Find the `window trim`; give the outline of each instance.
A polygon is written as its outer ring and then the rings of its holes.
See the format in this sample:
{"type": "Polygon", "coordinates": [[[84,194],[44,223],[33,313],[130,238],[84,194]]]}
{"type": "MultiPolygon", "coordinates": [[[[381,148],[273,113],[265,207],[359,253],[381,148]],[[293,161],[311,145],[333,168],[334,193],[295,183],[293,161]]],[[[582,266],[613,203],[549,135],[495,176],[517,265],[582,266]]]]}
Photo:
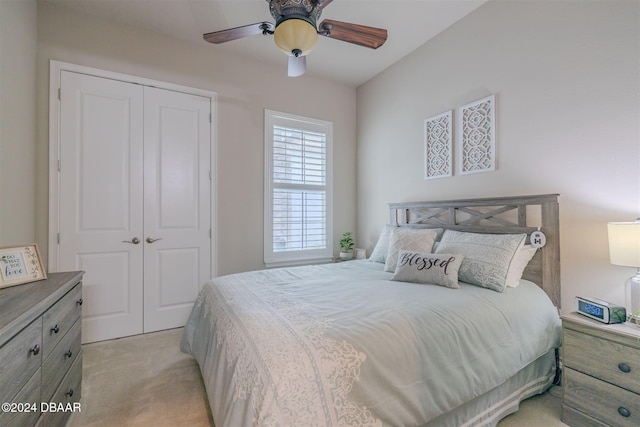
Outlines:
{"type": "Polygon", "coordinates": [[[264,153],[265,165],[264,222],[264,260],[266,267],[279,267],[295,265],[332,262],[333,258],[333,123],[317,119],[269,110],[265,109],[265,149],[264,153]],[[325,133],[326,139],[325,201],[326,205],[326,247],[321,249],[274,252],[272,247],[273,235],[273,192],[275,187],[273,181],[273,129],[274,125],[280,125],[317,132],[321,131],[325,133]]]}

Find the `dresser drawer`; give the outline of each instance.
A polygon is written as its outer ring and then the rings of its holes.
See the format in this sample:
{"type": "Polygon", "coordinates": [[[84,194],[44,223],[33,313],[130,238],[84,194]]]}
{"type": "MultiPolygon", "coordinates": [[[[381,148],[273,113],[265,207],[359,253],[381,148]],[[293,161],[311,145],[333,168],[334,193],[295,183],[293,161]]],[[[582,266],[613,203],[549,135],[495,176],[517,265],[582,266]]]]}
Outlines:
{"type": "Polygon", "coordinates": [[[640,396],[629,391],[571,369],[565,368],[563,372],[564,395],[563,404],[589,414],[593,417],[611,426],[636,427],[640,425],[640,396]]]}
{"type": "Polygon", "coordinates": [[[42,323],[40,318],[38,318],[21,331],[0,348],[0,402],[9,402],[13,401],[14,396],[18,393],[38,369],[41,363],[41,357],[42,353],[41,348],[41,333],[42,323]]]}
{"type": "Polygon", "coordinates": [[[63,427],[72,413],[80,411],[81,386],[82,378],[82,352],[80,352],[73,362],[71,367],[50,400],[48,402],[48,406],[53,405],[57,410],[47,410],[42,413],[42,417],[38,426],[41,427],[63,427]],[[61,408],[65,410],[60,411],[61,408]]]}
{"type": "Polygon", "coordinates": [[[81,350],[81,321],[79,318],[67,333],[44,361],[42,367],[42,400],[47,403],[64,376],[81,350]]]}
{"type": "MultiPolygon", "coordinates": [[[[52,273],[44,280],[0,289],[0,402],[14,404],[18,412],[0,413],[0,427],[12,426],[21,427],[46,426],[45,415],[49,418],[51,414],[43,409],[55,389],[70,378],[66,384],[67,390],[72,386],[79,391],[81,374],[81,307],[77,303],[82,297],[81,284],[83,272],[52,273]],[[56,362],[58,349],[67,347],[61,354],[71,349],[71,360],[56,362]],[[75,371],[73,366],[79,366],[75,371]]],[[[63,426],[70,412],[54,414],[50,425],[63,426]]],[[[63,400],[67,399],[62,391],[63,400]]]]}
{"type": "Polygon", "coordinates": [[[20,405],[12,408],[12,412],[4,412],[0,411],[0,426],[7,427],[21,427],[34,425],[40,415],[40,383],[41,371],[38,369],[16,396],[13,400],[14,405],[20,405]]]}
{"type": "Polygon", "coordinates": [[[43,314],[43,328],[42,332],[43,340],[43,359],[47,359],[46,358],[81,315],[82,305],[81,307],[82,291],[82,287],[77,285],[59,300],[48,310],[43,314]]]}
{"type": "Polygon", "coordinates": [[[617,385],[633,392],[640,394],[640,351],[622,344],[565,328],[563,332],[564,366],[568,367],[617,385]]]}

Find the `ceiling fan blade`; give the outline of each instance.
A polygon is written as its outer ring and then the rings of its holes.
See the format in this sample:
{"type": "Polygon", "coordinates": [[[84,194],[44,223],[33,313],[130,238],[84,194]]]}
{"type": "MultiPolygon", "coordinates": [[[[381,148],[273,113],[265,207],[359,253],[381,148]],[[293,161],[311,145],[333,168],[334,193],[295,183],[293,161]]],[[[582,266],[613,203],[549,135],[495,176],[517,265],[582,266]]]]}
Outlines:
{"type": "Polygon", "coordinates": [[[272,34],[274,29],[274,25],[268,22],[261,22],[253,24],[247,25],[229,29],[203,34],[203,38],[208,42],[218,44],[246,37],[262,34],[272,34]]]}
{"type": "Polygon", "coordinates": [[[318,29],[318,34],[331,38],[375,49],[383,45],[387,38],[387,30],[378,28],[326,19],[320,25],[318,29]]]}
{"type": "Polygon", "coordinates": [[[288,56],[288,77],[297,77],[303,75],[307,71],[306,62],[306,56],[297,56],[290,55],[292,56],[288,56]]]}

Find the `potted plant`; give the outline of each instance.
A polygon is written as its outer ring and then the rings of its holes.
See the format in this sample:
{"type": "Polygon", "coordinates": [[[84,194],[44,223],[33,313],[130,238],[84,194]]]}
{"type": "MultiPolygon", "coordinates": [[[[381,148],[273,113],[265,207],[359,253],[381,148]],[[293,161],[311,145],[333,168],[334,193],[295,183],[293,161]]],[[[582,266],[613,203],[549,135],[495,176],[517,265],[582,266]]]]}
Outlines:
{"type": "Polygon", "coordinates": [[[348,260],[353,258],[353,251],[354,243],[353,238],[351,232],[345,232],[340,240],[340,249],[341,247],[340,255],[341,260],[348,260]]]}

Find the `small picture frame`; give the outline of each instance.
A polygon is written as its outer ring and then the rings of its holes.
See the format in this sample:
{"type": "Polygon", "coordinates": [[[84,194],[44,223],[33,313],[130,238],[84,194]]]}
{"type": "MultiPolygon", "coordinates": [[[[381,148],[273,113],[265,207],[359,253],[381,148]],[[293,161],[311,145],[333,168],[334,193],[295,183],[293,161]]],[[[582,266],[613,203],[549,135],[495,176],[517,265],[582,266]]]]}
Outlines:
{"type": "Polygon", "coordinates": [[[355,259],[361,260],[366,259],[366,249],[360,248],[355,248],[355,259]]]}
{"type": "Polygon", "coordinates": [[[46,273],[43,267],[38,249],[37,244],[30,244],[30,245],[7,247],[0,248],[0,288],[18,285],[45,279],[47,278],[46,273]]]}

